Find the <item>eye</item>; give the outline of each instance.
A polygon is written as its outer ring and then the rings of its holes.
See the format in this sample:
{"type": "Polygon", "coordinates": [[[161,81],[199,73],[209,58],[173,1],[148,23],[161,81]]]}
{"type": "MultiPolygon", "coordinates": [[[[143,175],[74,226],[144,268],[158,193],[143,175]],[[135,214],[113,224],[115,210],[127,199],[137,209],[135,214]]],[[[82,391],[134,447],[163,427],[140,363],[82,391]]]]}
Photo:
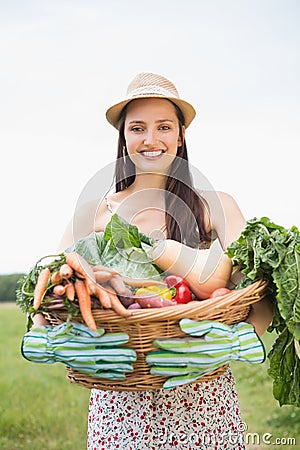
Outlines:
{"type": "Polygon", "coordinates": [[[172,128],[168,125],[161,125],[159,129],[163,130],[164,131],[170,130],[172,128]]]}
{"type": "Polygon", "coordinates": [[[140,126],[133,126],[132,128],[131,126],[131,131],[136,133],[144,131],[142,130],[144,129],[140,126]]]}

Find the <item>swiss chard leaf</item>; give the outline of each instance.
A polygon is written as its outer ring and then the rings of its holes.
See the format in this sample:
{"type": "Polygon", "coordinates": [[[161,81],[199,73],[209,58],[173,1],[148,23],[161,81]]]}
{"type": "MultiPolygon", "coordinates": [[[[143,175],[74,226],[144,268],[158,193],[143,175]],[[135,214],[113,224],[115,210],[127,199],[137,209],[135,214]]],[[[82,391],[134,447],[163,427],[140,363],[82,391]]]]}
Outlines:
{"type": "Polygon", "coordinates": [[[274,398],[278,400],[280,406],[288,404],[300,407],[300,360],[295,351],[294,338],[286,327],[278,337],[269,353],[270,366],[268,370],[269,375],[273,378],[273,392],[274,398]]]}
{"type": "Polygon", "coordinates": [[[299,406],[300,374],[300,362],[296,352],[294,344],[299,345],[300,335],[300,234],[296,226],[288,230],[270,221],[266,216],[260,219],[255,218],[248,221],[238,240],[231,244],[227,252],[235,265],[239,265],[245,276],[238,287],[245,287],[257,279],[264,279],[268,281],[268,288],[270,297],[273,301],[274,318],[268,331],[276,330],[279,336],[268,355],[270,363],[269,373],[273,380],[273,389],[274,395],[281,405],[288,404],[299,406]]]}
{"type": "Polygon", "coordinates": [[[299,263],[300,259],[300,246],[295,244],[299,240],[299,236],[295,236],[295,240],[289,244],[284,258],[279,266],[273,271],[273,278],[277,288],[277,301],[278,309],[282,318],[283,318],[289,330],[297,340],[300,340],[300,292],[299,285],[300,267],[299,263]]]}

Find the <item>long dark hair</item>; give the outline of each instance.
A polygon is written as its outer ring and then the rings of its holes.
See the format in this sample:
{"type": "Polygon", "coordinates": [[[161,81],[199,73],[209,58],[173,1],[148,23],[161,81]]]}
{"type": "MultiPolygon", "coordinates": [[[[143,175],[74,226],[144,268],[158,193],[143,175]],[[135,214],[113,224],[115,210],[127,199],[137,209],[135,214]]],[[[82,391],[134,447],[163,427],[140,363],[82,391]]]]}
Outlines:
{"type": "MultiPolygon", "coordinates": [[[[193,248],[198,247],[200,243],[207,242],[211,242],[211,237],[206,229],[204,221],[204,214],[207,204],[194,187],[189,165],[186,142],[183,135],[183,130],[184,118],[182,112],[175,104],[171,102],[175,108],[177,117],[179,122],[180,134],[182,145],[178,147],[177,154],[171,165],[166,179],[165,188],[165,211],[166,233],[168,238],[184,243],[193,248]]],[[[124,130],[126,113],[126,106],[120,114],[119,123],[119,133],[117,159],[115,169],[115,188],[116,192],[122,191],[129,187],[135,180],[135,167],[127,152],[124,130]]]]}

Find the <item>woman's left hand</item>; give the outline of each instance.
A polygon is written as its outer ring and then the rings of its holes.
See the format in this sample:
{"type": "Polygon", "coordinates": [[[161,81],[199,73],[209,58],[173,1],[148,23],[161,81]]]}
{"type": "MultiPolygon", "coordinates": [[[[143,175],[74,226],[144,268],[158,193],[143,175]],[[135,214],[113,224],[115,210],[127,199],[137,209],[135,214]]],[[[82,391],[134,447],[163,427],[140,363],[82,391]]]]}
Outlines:
{"type": "Polygon", "coordinates": [[[233,325],[228,325],[214,321],[203,321],[199,322],[188,319],[182,319],[180,322],[180,329],[191,336],[184,338],[160,339],[154,340],[154,345],[161,349],[149,353],[146,358],[147,362],[152,365],[151,374],[160,376],[171,377],[164,384],[164,389],[169,389],[192,382],[193,381],[233,360],[238,361],[244,361],[252,363],[262,363],[265,359],[265,350],[263,345],[255,331],[253,325],[243,322],[233,325]]]}

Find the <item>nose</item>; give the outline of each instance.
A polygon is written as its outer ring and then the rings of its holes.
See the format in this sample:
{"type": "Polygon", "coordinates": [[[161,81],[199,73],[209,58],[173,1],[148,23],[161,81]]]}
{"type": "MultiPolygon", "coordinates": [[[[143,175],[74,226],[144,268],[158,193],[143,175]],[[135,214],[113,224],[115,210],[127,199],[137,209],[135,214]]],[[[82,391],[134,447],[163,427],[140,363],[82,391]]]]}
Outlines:
{"type": "Polygon", "coordinates": [[[156,143],[157,139],[156,130],[151,128],[152,129],[147,129],[144,140],[144,145],[151,146],[152,146],[156,143]]]}

